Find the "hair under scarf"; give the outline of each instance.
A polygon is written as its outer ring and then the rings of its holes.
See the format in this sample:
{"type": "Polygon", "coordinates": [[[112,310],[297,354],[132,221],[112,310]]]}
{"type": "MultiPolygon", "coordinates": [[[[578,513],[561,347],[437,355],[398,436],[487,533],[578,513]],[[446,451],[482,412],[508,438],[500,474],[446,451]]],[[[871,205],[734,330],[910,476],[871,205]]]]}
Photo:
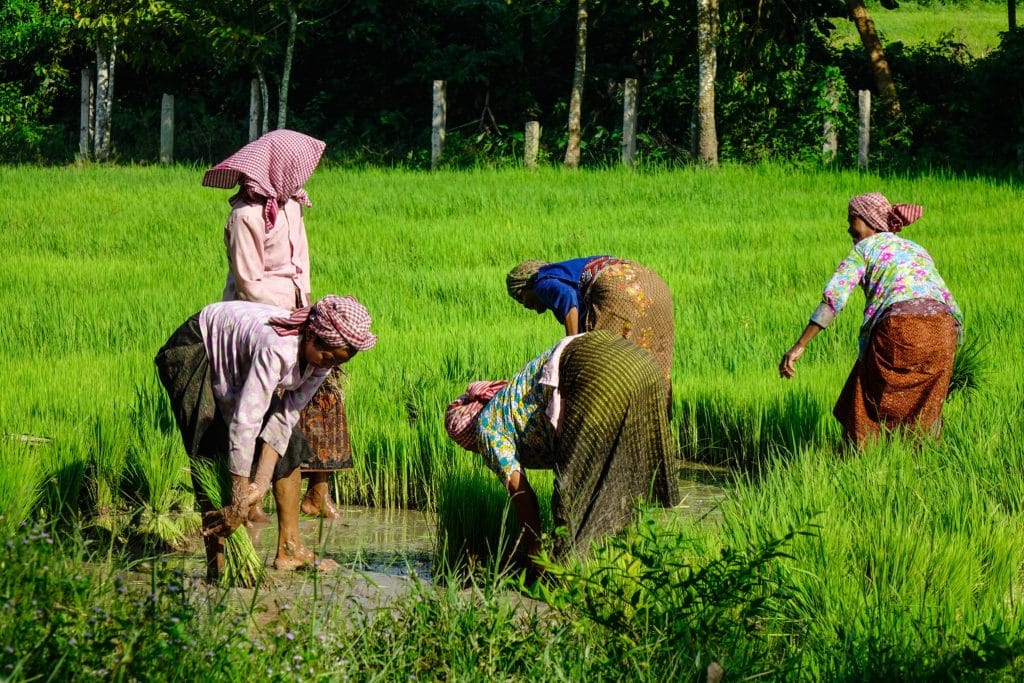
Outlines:
{"type": "Polygon", "coordinates": [[[483,408],[508,382],[503,380],[497,381],[477,381],[468,385],[465,393],[450,403],[446,409],[445,418],[445,427],[450,437],[454,441],[464,449],[475,452],[479,449],[476,429],[479,415],[483,408]]]}
{"type": "Polygon", "coordinates": [[[372,320],[367,309],[352,296],[341,297],[334,295],[327,295],[311,306],[295,310],[291,315],[271,318],[268,322],[279,336],[295,336],[309,331],[330,348],[346,347],[358,351],[370,349],[377,343],[377,337],[369,331],[372,320]]]}
{"type": "Polygon", "coordinates": [[[229,189],[241,183],[240,194],[248,201],[262,203],[266,231],[272,230],[276,221],[279,203],[283,204],[290,198],[306,206],[312,205],[303,187],[317,166],[325,148],[324,142],[295,131],[281,129],[270,132],[245,146],[206,172],[202,182],[202,186],[229,189]]]}
{"type": "Polygon", "coordinates": [[[509,272],[506,277],[506,283],[508,292],[511,297],[516,298],[522,290],[531,285],[541,267],[548,265],[548,262],[537,260],[527,260],[520,263],[509,272]]]}
{"type": "Polygon", "coordinates": [[[892,205],[886,197],[880,193],[867,193],[853,197],[849,203],[849,212],[860,217],[873,229],[880,232],[898,232],[904,227],[916,221],[923,215],[924,207],[919,205],[911,204],[900,204],[892,205]]]}

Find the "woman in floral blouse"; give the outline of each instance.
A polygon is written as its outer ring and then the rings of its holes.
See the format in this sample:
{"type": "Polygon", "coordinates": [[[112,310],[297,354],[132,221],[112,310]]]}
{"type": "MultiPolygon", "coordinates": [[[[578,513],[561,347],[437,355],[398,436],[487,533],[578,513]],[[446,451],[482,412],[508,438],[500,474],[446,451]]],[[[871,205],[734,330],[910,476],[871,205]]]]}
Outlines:
{"type": "Polygon", "coordinates": [[[794,366],[815,334],[827,327],[847,303],[852,292],[859,284],[866,296],[866,305],[859,340],[860,353],[832,413],[843,426],[844,437],[858,446],[879,435],[881,429],[912,428],[938,437],[941,427],[941,409],[949,388],[956,345],[963,327],[963,315],[925,248],[895,234],[921,217],[924,207],[908,204],[891,205],[881,193],[869,193],[854,197],[849,203],[848,232],[853,241],[853,250],[838,266],[801,337],[783,356],[779,369],[781,377],[790,378],[795,374],[794,366]]]}
{"type": "Polygon", "coordinates": [[[509,382],[474,382],[446,410],[445,425],[450,437],[463,448],[481,454],[486,465],[499,477],[512,499],[514,509],[523,529],[523,541],[528,557],[540,551],[540,517],[537,499],[524,469],[553,469],[556,475],[552,511],[556,525],[567,527],[566,542],[555,549],[556,554],[619,530],[631,519],[635,499],[646,498],[671,507],[677,500],[673,452],[664,405],[664,386],[653,356],[623,338],[606,330],[567,337],[526,364],[509,382]]]}

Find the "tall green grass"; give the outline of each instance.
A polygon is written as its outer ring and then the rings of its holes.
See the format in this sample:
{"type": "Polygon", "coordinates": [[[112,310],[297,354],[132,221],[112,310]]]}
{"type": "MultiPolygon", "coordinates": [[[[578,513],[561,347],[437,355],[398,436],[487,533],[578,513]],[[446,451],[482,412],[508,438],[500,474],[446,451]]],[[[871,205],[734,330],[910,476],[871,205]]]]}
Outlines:
{"type": "MultiPolygon", "coordinates": [[[[319,170],[308,185],[314,205],[308,212],[315,294],[354,293],[370,308],[380,343],[348,364],[348,403],[355,467],[338,478],[343,501],[438,509],[444,562],[453,567],[468,554],[500,555],[507,497],[476,456],[457,450],[442,431],[442,409],[471,380],[507,377],[561,335],[555,319],[526,312],[505,295],[503,273],[518,260],[610,253],[643,262],[661,274],[674,292],[677,321],[673,428],[687,458],[728,463],[753,472],[727,495],[720,524],[675,519],[696,569],[708,565],[722,548],[760,547],[812,516],[818,532],[794,539],[788,554],[766,567],[792,597],[764,622],[772,652],[799,656],[793,679],[930,678],[991,668],[1012,674],[1021,630],[1022,541],[1024,362],[1020,221],[1024,195],[1020,184],[940,175],[884,178],[859,173],[817,173],[767,166],[645,173],[484,171],[451,173],[319,170]],[[926,216],[903,234],[927,247],[967,316],[966,338],[983,344],[974,390],[957,392],[947,403],[942,443],[919,445],[896,440],[842,460],[831,407],[855,357],[861,295],[830,329],[814,340],[789,383],[777,379],[777,361],[803,328],[833,268],[850,249],[844,226],[847,198],[871,189],[926,205],[926,216]]],[[[9,247],[0,265],[0,375],[6,388],[0,407],[0,508],[8,531],[34,513],[89,522],[113,511],[126,521],[114,539],[137,533],[145,506],[173,510],[180,452],[153,377],[152,355],[179,323],[221,293],[225,267],[221,237],[228,193],[198,187],[202,168],[0,168],[9,247]],[[30,449],[6,437],[24,433],[49,439],[30,449]]],[[[419,616],[443,614],[462,626],[494,615],[423,604],[419,616]]],[[[416,630],[400,647],[426,646],[444,648],[416,630]]],[[[594,674],[575,658],[563,674],[594,674]]]]}

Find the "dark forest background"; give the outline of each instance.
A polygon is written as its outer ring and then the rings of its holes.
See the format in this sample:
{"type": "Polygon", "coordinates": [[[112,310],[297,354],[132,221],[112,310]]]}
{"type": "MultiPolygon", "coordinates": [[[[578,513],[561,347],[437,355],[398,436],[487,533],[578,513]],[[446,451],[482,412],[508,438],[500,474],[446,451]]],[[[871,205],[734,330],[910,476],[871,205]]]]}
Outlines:
{"type": "MultiPolygon", "coordinates": [[[[526,120],[542,123],[541,159],[556,164],[563,154],[576,42],[577,0],[295,0],[291,2],[140,0],[2,0],[0,14],[0,161],[67,164],[78,153],[80,71],[97,64],[96,46],[117,44],[111,131],[112,160],[147,164],[158,159],[160,103],[163,92],[176,96],[175,161],[205,163],[218,161],[248,141],[250,81],[262,72],[269,92],[270,128],[275,126],[292,12],[296,17],[286,125],[328,141],[327,156],[335,164],[429,167],[431,81],[445,80],[448,98],[446,164],[455,167],[518,163],[526,120]]],[[[856,91],[876,88],[870,65],[861,45],[833,46],[828,37],[838,23],[849,21],[849,4],[840,0],[721,0],[715,111],[720,160],[736,162],[822,163],[822,129],[827,116],[839,125],[839,166],[856,165],[856,91]],[[838,94],[838,111],[825,96],[830,88],[838,94]]],[[[902,107],[899,117],[874,109],[871,165],[876,169],[946,168],[957,171],[1020,175],[1024,151],[1024,31],[1019,27],[1001,34],[999,46],[986,55],[972,55],[953,38],[918,45],[884,44],[902,107]]],[[[620,155],[623,80],[639,79],[639,156],[646,166],[690,163],[697,76],[696,0],[589,0],[587,63],[582,109],[582,165],[615,165],[620,155]]]]}

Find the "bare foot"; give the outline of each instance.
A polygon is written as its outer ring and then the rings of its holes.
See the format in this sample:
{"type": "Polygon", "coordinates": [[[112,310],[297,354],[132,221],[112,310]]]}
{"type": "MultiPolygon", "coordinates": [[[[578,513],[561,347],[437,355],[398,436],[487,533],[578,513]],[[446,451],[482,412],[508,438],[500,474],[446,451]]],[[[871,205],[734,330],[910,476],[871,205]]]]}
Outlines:
{"type": "Polygon", "coordinates": [[[303,546],[291,551],[285,548],[279,548],[273,564],[273,569],[288,571],[304,569],[324,572],[334,570],[339,567],[338,563],[332,559],[324,558],[317,561],[312,550],[303,546]]]}
{"type": "Polygon", "coordinates": [[[318,496],[307,494],[303,499],[300,508],[304,514],[315,517],[321,517],[327,519],[341,519],[341,512],[336,508],[328,494],[317,500],[318,496]]]}
{"type": "Polygon", "coordinates": [[[258,505],[253,505],[250,509],[246,524],[250,528],[254,526],[261,526],[269,524],[271,520],[258,505]]]}

